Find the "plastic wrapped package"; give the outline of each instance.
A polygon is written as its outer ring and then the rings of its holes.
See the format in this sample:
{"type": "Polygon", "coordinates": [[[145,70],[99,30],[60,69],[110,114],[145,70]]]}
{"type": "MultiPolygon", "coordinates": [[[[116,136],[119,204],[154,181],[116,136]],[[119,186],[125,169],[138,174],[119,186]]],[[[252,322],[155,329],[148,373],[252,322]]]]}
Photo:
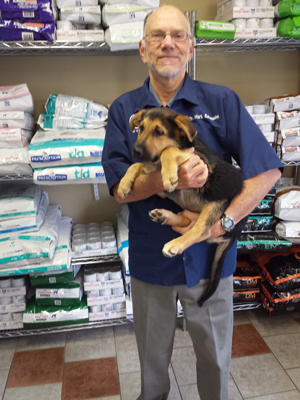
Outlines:
{"type": "Polygon", "coordinates": [[[4,238],[9,237],[16,234],[30,232],[34,231],[38,231],[44,223],[49,204],[49,199],[47,193],[43,191],[41,198],[38,208],[37,212],[35,214],[22,216],[23,217],[17,218],[5,219],[1,221],[0,232],[0,239],[4,238]]]}
{"type": "Polygon", "coordinates": [[[111,51],[130,50],[139,48],[139,42],[142,38],[143,34],[143,21],[137,21],[135,22],[131,22],[120,24],[111,25],[105,32],[105,41],[110,47],[111,51]]]}
{"type": "Polygon", "coordinates": [[[296,253],[292,253],[287,255],[275,255],[266,262],[260,264],[261,269],[263,274],[273,287],[278,291],[284,291],[300,287],[300,252],[296,253]]]}
{"type": "Polygon", "coordinates": [[[56,0],[57,7],[61,9],[62,8],[69,8],[80,7],[93,6],[97,6],[98,4],[98,0],[56,0]]]}
{"type": "Polygon", "coordinates": [[[33,117],[31,114],[21,111],[8,111],[6,112],[0,112],[0,129],[19,128],[27,130],[32,130],[34,127],[35,122],[33,117]]]}
{"type": "Polygon", "coordinates": [[[300,243],[300,222],[299,222],[282,221],[275,225],[275,230],[278,235],[288,240],[293,243],[297,243],[296,244],[300,243]]]}
{"type": "Polygon", "coordinates": [[[57,245],[59,233],[59,226],[61,218],[61,211],[60,206],[49,206],[45,218],[44,223],[37,232],[31,231],[25,234],[19,232],[10,234],[10,236],[7,236],[0,240],[0,268],[19,267],[39,263],[46,258],[52,259],[57,245]]]}
{"type": "Polygon", "coordinates": [[[278,36],[285,37],[287,37],[300,38],[300,18],[299,16],[297,17],[288,17],[281,20],[277,23],[277,30],[278,36]]]}
{"type": "Polygon", "coordinates": [[[295,222],[300,220],[300,189],[293,188],[287,191],[277,193],[276,199],[274,205],[274,216],[282,220],[295,222]]]}
{"type": "Polygon", "coordinates": [[[10,128],[4,129],[0,128],[0,149],[13,149],[25,147],[28,147],[31,139],[33,135],[32,131],[27,130],[19,128],[10,128]]]}
{"type": "Polygon", "coordinates": [[[155,7],[150,7],[146,5],[143,6],[132,3],[122,3],[118,4],[111,5],[107,4],[103,6],[102,13],[102,26],[107,27],[111,25],[124,23],[136,21],[143,21],[148,14],[156,9],[155,7]]]}
{"type": "Polygon", "coordinates": [[[245,303],[258,303],[261,301],[260,298],[260,290],[258,289],[252,289],[250,290],[246,290],[238,291],[234,290],[233,293],[233,302],[234,304],[245,303]]]}
{"type": "Polygon", "coordinates": [[[30,215],[36,214],[40,205],[42,194],[41,188],[37,185],[21,184],[22,185],[10,183],[11,184],[5,183],[0,186],[0,221],[4,220],[24,217],[30,215]]]}
{"type": "Polygon", "coordinates": [[[105,135],[105,128],[99,128],[101,129],[87,130],[74,130],[72,131],[54,130],[50,132],[38,131],[33,138],[29,147],[29,153],[30,163],[33,168],[64,166],[81,163],[82,164],[89,164],[96,163],[101,161],[105,135]]]}
{"type": "Polygon", "coordinates": [[[46,41],[50,42],[54,41],[55,37],[55,23],[31,22],[25,22],[6,20],[0,20],[0,41],[46,41]]]}
{"type": "Polygon", "coordinates": [[[279,130],[292,128],[299,127],[300,125],[300,111],[294,110],[292,111],[280,111],[276,113],[276,129],[279,130]]]}
{"type": "Polygon", "coordinates": [[[242,233],[251,232],[266,232],[271,231],[273,230],[273,226],[274,220],[273,216],[254,216],[250,215],[244,227],[243,228],[242,233]]]}
{"type": "Polygon", "coordinates": [[[94,129],[102,127],[106,125],[106,120],[103,121],[98,119],[89,119],[81,118],[65,115],[55,115],[43,113],[39,117],[37,122],[43,130],[59,129],[63,130],[70,129],[94,129]]]}
{"type": "Polygon", "coordinates": [[[49,327],[68,325],[80,324],[89,323],[88,313],[88,309],[86,297],[84,297],[78,306],[73,306],[63,307],[53,306],[47,307],[37,306],[33,298],[28,301],[27,307],[23,314],[23,321],[24,329],[31,329],[49,327]]]}
{"type": "Polygon", "coordinates": [[[68,217],[62,217],[59,226],[59,233],[58,242],[52,259],[40,259],[38,263],[33,263],[19,268],[13,267],[4,268],[0,270],[1,276],[5,275],[34,274],[31,280],[39,284],[42,282],[60,282],[69,277],[74,275],[75,267],[72,269],[71,262],[70,236],[73,220],[68,217]]]}
{"type": "Polygon", "coordinates": [[[96,163],[94,164],[89,164],[69,166],[53,167],[37,169],[34,170],[34,179],[35,183],[43,185],[60,184],[67,184],[100,183],[106,183],[103,167],[101,163],[96,163]]]}
{"type": "Polygon", "coordinates": [[[4,0],[4,6],[3,4],[3,0],[0,0],[1,19],[6,20],[15,20],[33,22],[41,21],[46,22],[56,22],[58,14],[56,5],[54,1],[50,0],[38,0],[33,2],[4,0]]]}
{"type": "MultiPolygon", "coordinates": [[[[160,0],[137,0],[135,3],[136,5],[141,6],[146,6],[151,7],[158,8],[160,3],[160,0]]],[[[128,3],[128,0],[100,0],[100,5],[105,4],[114,5],[119,4],[128,3]]]]}
{"type": "Polygon", "coordinates": [[[60,20],[65,21],[69,21],[76,24],[83,25],[101,25],[101,10],[100,6],[89,6],[85,7],[62,8],[60,8],[60,20]]]}
{"type": "MultiPolygon", "coordinates": [[[[26,84],[19,84],[21,85],[5,86],[0,87],[0,112],[13,111],[23,111],[32,114],[34,113],[34,106],[33,99],[26,84]]],[[[4,21],[1,21],[0,26],[1,30],[1,24],[4,21]]]]}
{"type": "Polygon", "coordinates": [[[276,4],[276,5],[274,10],[276,19],[277,18],[284,18],[290,16],[300,16],[300,2],[292,0],[283,0],[276,4]]]}
{"type": "Polygon", "coordinates": [[[227,22],[211,21],[201,20],[196,22],[195,30],[195,34],[197,38],[207,38],[230,39],[234,39],[236,30],[235,24],[227,22]]]}
{"type": "Polygon", "coordinates": [[[48,98],[45,104],[45,109],[47,114],[51,114],[57,116],[68,116],[80,118],[85,119],[93,119],[98,120],[102,122],[106,122],[108,115],[108,109],[102,105],[98,103],[91,100],[79,97],[65,95],[55,94],[51,94],[48,98]]]}
{"type": "Polygon", "coordinates": [[[263,301],[263,306],[270,314],[275,311],[289,311],[299,309],[300,305],[300,287],[290,290],[282,292],[277,291],[272,287],[268,281],[263,281],[261,288],[261,297],[263,301]]]}
{"type": "Polygon", "coordinates": [[[237,243],[237,248],[238,254],[243,254],[265,252],[265,251],[272,252],[289,252],[292,246],[291,242],[279,236],[274,232],[269,232],[267,233],[243,234],[239,236],[237,243]]]}
{"type": "Polygon", "coordinates": [[[64,306],[79,305],[82,299],[83,295],[83,273],[79,272],[73,281],[52,284],[51,286],[47,285],[45,288],[40,286],[36,287],[35,292],[36,304],[39,306],[64,306]]]}
{"type": "MultiPolygon", "coordinates": [[[[233,286],[234,290],[245,290],[260,289],[261,283],[261,271],[257,263],[253,259],[250,261],[251,256],[244,258],[246,257],[239,256],[237,262],[237,267],[234,273],[233,278],[233,286]]],[[[249,255],[244,255],[247,256],[249,255]]]]}

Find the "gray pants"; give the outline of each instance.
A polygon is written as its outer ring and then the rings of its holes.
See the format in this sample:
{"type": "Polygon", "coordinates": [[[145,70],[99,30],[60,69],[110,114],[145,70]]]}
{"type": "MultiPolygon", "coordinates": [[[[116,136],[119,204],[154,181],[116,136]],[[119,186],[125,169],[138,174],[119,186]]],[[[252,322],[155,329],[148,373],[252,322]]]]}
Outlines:
{"type": "Polygon", "coordinates": [[[208,284],[208,280],[201,281],[198,285],[188,289],[186,285],[170,286],[163,286],[150,284],[131,278],[131,283],[135,332],[139,354],[141,369],[141,394],[137,400],[167,400],[170,388],[170,382],[168,368],[171,359],[174,338],[177,321],[177,299],[180,299],[184,312],[187,328],[192,340],[197,360],[197,385],[201,400],[228,400],[228,384],[231,353],[233,322],[233,283],[232,276],[222,279],[214,295],[200,308],[197,303],[208,284]]]}

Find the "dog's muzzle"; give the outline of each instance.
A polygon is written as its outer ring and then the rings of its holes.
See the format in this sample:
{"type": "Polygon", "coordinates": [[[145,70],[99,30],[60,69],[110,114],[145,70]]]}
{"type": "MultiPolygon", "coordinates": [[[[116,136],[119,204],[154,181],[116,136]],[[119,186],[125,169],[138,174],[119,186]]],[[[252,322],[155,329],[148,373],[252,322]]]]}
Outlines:
{"type": "Polygon", "coordinates": [[[158,161],[159,157],[160,156],[156,156],[153,158],[151,158],[151,156],[147,150],[142,146],[134,146],[132,153],[134,159],[140,162],[154,162],[158,161]]]}

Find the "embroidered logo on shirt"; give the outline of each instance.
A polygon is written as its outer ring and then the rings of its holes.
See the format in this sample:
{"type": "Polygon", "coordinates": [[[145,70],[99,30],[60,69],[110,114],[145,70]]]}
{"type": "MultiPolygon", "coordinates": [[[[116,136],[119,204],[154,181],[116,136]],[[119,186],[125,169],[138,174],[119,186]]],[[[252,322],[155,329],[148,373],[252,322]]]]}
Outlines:
{"type": "Polygon", "coordinates": [[[219,115],[216,115],[212,117],[207,114],[196,114],[196,115],[189,117],[191,121],[196,120],[205,119],[209,119],[213,121],[220,118],[219,115]]]}

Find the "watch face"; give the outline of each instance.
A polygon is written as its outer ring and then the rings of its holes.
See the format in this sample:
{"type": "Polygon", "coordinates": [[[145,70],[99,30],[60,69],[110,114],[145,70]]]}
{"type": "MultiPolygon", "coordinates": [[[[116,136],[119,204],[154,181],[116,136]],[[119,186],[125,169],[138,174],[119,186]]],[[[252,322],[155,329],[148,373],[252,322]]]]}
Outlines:
{"type": "Polygon", "coordinates": [[[227,231],[229,231],[233,230],[235,226],[235,222],[234,221],[231,217],[224,215],[222,218],[222,224],[223,228],[227,231]]]}

